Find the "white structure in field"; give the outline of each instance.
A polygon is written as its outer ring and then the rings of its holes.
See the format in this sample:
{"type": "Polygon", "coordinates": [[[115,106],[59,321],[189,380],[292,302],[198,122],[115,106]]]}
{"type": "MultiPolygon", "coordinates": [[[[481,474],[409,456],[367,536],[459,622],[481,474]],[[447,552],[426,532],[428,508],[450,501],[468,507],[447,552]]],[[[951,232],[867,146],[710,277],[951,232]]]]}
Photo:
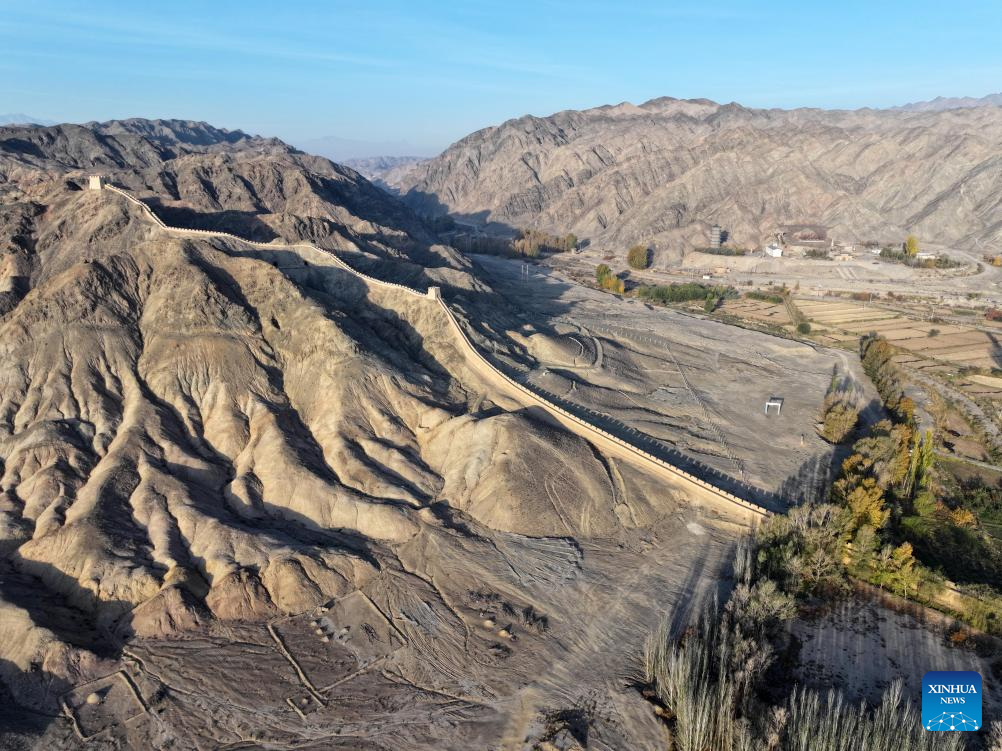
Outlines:
{"type": "Polygon", "coordinates": [[[777,414],[781,414],[784,399],[780,397],[772,396],[767,401],[765,405],[765,414],[768,415],[771,408],[775,408],[777,414]]]}
{"type": "Polygon", "coordinates": [[[104,186],[104,177],[101,175],[89,175],[89,188],[93,190],[101,190],[104,186]]]}
{"type": "Polygon", "coordinates": [[[772,243],[765,248],[765,254],[770,257],[779,258],[783,256],[783,249],[778,244],[772,243]]]}

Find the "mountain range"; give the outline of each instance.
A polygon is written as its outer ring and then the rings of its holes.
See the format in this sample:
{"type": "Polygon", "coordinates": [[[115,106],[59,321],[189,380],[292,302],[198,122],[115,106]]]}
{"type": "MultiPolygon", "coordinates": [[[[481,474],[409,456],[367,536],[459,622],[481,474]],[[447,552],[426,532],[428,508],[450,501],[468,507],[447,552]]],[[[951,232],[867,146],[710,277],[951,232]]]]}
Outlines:
{"type": "Polygon", "coordinates": [[[751,109],[738,104],[664,97],[636,105],[627,103],[542,117],[524,116],[476,132],[458,141],[437,157],[418,164],[391,182],[410,206],[425,215],[451,214],[465,221],[507,229],[531,227],[559,234],[571,232],[601,248],[621,249],[638,242],[652,243],[661,251],[708,244],[710,225],[724,226],[734,244],[749,247],[768,241],[783,224],[822,224],[841,241],[898,241],[911,232],[924,241],[973,248],[997,247],[1002,240],[1002,111],[990,97],[977,105],[950,107],[943,101],[891,110],[751,109]]]}
{"type": "Polygon", "coordinates": [[[29,124],[44,125],[56,125],[55,121],[21,113],[8,113],[6,114],[0,114],[0,126],[5,125],[29,124]]]}

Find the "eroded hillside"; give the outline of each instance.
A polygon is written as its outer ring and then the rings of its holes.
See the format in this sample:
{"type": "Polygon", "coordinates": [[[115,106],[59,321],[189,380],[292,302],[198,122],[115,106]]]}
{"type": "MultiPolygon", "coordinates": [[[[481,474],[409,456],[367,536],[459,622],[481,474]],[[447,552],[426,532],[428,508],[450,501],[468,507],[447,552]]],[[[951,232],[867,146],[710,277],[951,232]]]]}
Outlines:
{"type": "Polygon", "coordinates": [[[702,100],[678,100],[665,97],[636,106],[628,103],[542,117],[525,116],[469,135],[435,158],[417,165],[393,183],[409,204],[425,215],[450,213],[471,223],[491,222],[508,227],[531,227],[561,234],[569,231],[600,246],[621,249],[633,243],[655,241],[662,248],[707,244],[712,223],[726,227],[734,244],[748,247],[771,238],[781,224],[820,223],[844,240],[896,240],[911,231],[932,242],[975,248],[1002,240],[1002,161],[1002,109],[994,105],[946,110],[760,110],[702,100]]]}
{"type": "Polygon", "coordinates": [[[445,287],[458,295],[491,294],[453,250],[437,245],[410,211],[347,169],[268,141],[192,123],[128,121],[101,125],[0,129],[0,551],[0,679],[33,720],[25,733],[46,748],[75,747],[92,734],[115,746],[213,748],[253,738],[279,745],[367,748],[496,746],[510,739],[573,738],[583,725],[617,747],[657,744],[660,727],[626,679],[662,605],[712,590],[746,521],[731,510],[702,505],[514,403],[471,370],[439,305],[368,282],[333,262],[329,250],[382,278],[445,287]],[[222,229],[275,244],[273,249],[218,237],[174,237],[117,194],[86,189],[86,174],[97,171],[146,199],[169,224],[222,229]],[[291,248],[278,242],[303,239],[320,249],[291,248]]]}

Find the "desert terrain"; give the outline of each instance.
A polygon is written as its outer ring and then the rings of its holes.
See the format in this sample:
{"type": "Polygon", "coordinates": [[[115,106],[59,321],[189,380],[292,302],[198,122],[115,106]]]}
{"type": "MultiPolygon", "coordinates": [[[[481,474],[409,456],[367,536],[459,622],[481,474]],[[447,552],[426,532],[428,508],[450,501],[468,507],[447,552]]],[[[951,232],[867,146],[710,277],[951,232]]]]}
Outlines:
{"type": "Polygon", "coordinates": [[[759,109],[698,99],[662,97],[636,105],[628,102],[537,117],[528,115],[471,133],[437,156],[395,177],[394,186],[411,206],[428,215],[450,214],[465,222],[502,228],[533,228],[559,235],[570,232],[604,249],[624,249],[640,241],[657,247],[657,257],[677,262],[688,249],[707,246],[711,224],[721,225],[737,247],[748,248],[771,241],[782,224],[821,223],[844,242],[891,241],[911,232],[940,245],[978,252],[999,242],[999,145],[1002,134],[1002,109],[988,99],[977,107],[879,110],[759,109]]]}
{"type": "MultiPolygon", "coordinates": [[[[348,168],[259,137],[185,121],[130,120],[74,126],[0,128],[0,623],[0,681],[4,688],[0,748],[660,749],[669,731],[642,690],[644,641],[665,621],[681,632],[703,607],[725,599],[735,584],[734,559],[765,514],[823,498],[846,451],[819,438],[817,426],[825,395],[837,380],[861,406],[861,431],[882,417],[878,396],[847,341],[861,326],[884,325],[923,357],[959,357],[956,349],[932,350],[904,313],[820,298],[799,303],[819,328],[814,338],[792,337],[786,307],[730,299],[713,315],[602,292],[589,281],[598,247],[534,262],[457,252],[413,211],[348,168]],[[740,328],[722,313],[764,324],[740,328]]],[[[790,627],[803,644],[804,681],[827,680],[845,668],[845,653],[873,654],[877,648],[838,611],[790,627]]],[[[851,700],[871,698],[900,674],[877,663],[848,688],[851,700]]],[[[913,657],[947,665],[960,652],[931,629],[913,657]]],[[[865,612],[895,634],[912,626],[887,604],[874,604],[865,612]]],[[[656,267],[636,279],[675,274],[656,267]]]]}
{"type": "MultiPolygon", "coordinates": [[[[429,297],[358,275],[353,266],[396,283],[439,286],[464,310],[475,311],[496,295],[466,260],[425,233],[418,219],[349,170],[289,151],[281,144],[180,121],[0,130],[5,217],[2,434],[2,679],[19,711],[9,741],[40,747],[292,747],[409,748],[529,747],[553,740],[656,749],[662,730],[633,684],[643,639],[669,609],[678,617],[725,586],[733,549],[752,524],[742,508],[669,485],[636,465],[610,456],[499,390],[472,368],[448,321],[429,297]],[[139,196],[166,223],[204,232],[172,234],[118,192],[88,187],[93,172],[139,196]],[[258,240],[253,245],[212,230],[258,240]]],[[[496,336],[497,358],[526,363],[536,357],[515,338],[496,336]]],[[[486,330],[520,316],[514,307],[481,320],[472,334],[489,347],[486,330]]],[[[542,336],[541,364],[562,338],[542,336]]]]}

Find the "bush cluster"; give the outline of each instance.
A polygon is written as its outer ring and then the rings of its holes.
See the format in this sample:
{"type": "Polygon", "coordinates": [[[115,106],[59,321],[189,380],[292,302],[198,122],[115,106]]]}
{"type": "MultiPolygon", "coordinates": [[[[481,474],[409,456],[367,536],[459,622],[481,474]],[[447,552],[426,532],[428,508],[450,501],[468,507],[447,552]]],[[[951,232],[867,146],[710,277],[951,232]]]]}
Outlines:
{"type": "Polygon", "coordinates": [[[625,292],[625,285],[622,279],[621,279],[613,273],[608,265],[604,264],[599,264],[596,268],[596,280],[601,288],[615,293],[622,294],[625,292]]]}
{"type": "Polygon", "coordinates": [[[627,254],[627,261],[630,267],[634,269],[641,270],[647,269],[650,265],[651,259],[651,253],[649,248],[645,245],[638,244],[631,247],[627,254]]]}
{"type": "Polygon", "coordinates": [[[706,300],[711,297],[715,300],[726,299],[736,297],[738,293],[734,288],[727,286],[706,285],[695,282],[677,284],[649,286],[645,285],[638,287],[636,291],[637,296],[644,300],[661,304],[688,302],[698,300],[706,300]]]}

